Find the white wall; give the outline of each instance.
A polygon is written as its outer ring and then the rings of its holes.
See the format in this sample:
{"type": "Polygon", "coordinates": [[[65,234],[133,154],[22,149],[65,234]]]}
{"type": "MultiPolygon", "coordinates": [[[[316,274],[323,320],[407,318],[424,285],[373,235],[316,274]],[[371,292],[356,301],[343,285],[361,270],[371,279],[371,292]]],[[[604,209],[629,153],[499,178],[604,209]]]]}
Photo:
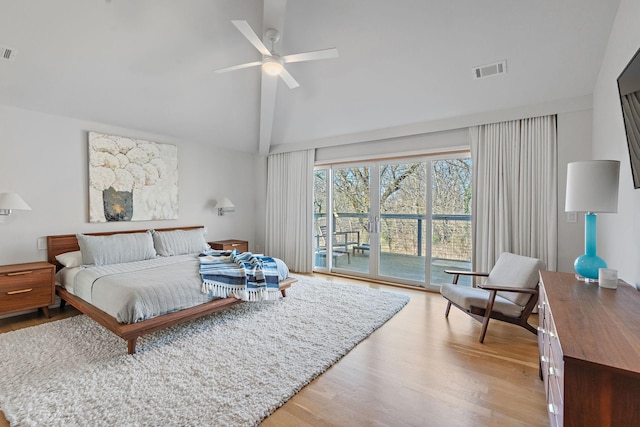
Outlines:
{"type": "Polygon", "coordinates": [[[365,159],[417,155],[460,149],[469,149],[469,135],[468,128],[463,128],[402,137],[366,142],[354,143],[345,145],[324,147],[316,149],[315,163],[319,164],[335,162],[356,161],[365,159]]]}
{"type": "Polygon", "coordinates": [[[565,207],[567,167],[568,162],[587,160],[591,159],[592,139],[592,109],[574,112],[558,114],[557,126],[558,136],[558,224],[558,271],[569,272],[574,272],[573,264],[576,258],[584,253],[584,215],[578,215],[575,223],[568,222],[565,207]]]}
{"type": "Polygon", "coordinates": [[[265,180],[255,168],[261,162],[256,156],[242,152],[212,148],[153,134],[96,123],[43,114],[35,112],[0,106],[0,192],[17,192],[31,207],[33,211],[16,211],[0,225],[0,264],[21,263],[46,259],[46,251],[37,249],[37,240],[45,235],[197,225],[205,225],[208,229],[207,240],[234,238],[249,240],[251,250],[260,251],[264,247],[263,234],[257,235],[255,226],[264,209],[254,190],[256,183],[265,180]],[[95,131],[144,139],[157,142],[175,144],[178,148],[179,187],[179,220],[95,224],[88,222],[88,194],[87,131],[95,131]],[[234,213],[219,218],[211,205],[211,200],[228,196],[237,207],[234,213]]]}
{"type": "Polygon", "coordinates": [[[601,214],[598,218],[598,254],[604,258],[610,267],[619,271],[619,277],[632,284],[640,281],[640,190],[634,190],[632,181],[624,127],[616,81],[619,75],[640,46],[640,26],[637,21],[640,16],[640,2],[636,0],[622,0],[615,20],[594,92],[593,121],[593,159],[621,160],[618,214],[601,214]]]}
{"type": "Polygon", "coordinates": [[[340,146],[349,144],[368,143],[380,141],[393,143],[400,139],[414,140],[416,136],[422,136],[462,129],[474,126],[546,115],[568,113],[592,108],[592,95],[585,95],[579,97],[567,99],[560,99],[533,105],[526,105],[505,110],[492,110],[470,115],[453,117],[439,120],[415,123],[393,127],[373,130],[365,132],[335,136],[318,140],[307,141],[299,143],[275,144],[271,146],[270,154],[315,148],[324,148],[340,146]]]}

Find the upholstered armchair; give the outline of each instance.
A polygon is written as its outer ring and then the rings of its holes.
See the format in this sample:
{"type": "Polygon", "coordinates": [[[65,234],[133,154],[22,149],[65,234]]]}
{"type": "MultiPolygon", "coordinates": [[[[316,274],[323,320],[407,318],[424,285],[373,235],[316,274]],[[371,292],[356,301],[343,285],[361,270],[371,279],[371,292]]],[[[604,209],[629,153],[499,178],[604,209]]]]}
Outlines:
{"type": "Polygon", "coordinates": [[[541,260],[504,252],[500,256],[490,273],[485,273],[451,270],[444,271],[453,275],[453,283],[441,286],[441,295],[448,300],[445,316],[447,318],[452,304],[483,324],[478,342],[483,343],[490,318],[518,325],[537,335],[537,329],[528,324],[528,319],[537,302],[538,296],[539,270],[544,269],[544,264],[541,260]],[[486,277],[486,282],[474,288],[456,285],[460,275],[486,277]]]}

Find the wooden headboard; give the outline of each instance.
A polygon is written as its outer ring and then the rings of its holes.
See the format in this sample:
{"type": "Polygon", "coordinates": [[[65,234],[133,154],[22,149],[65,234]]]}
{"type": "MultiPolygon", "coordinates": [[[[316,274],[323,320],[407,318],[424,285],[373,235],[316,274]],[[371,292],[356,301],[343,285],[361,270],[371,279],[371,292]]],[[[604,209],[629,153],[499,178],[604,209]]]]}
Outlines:
{"type": "MultiPolygon", "coordinates": [[[[80,250],[79,247],[76,234],[68,234],[64,235],[57,235],[47,236],[47,261],[52,264],[58,265],[57,261],[55,258],[58,254],[80,250]]],[[[121,234],[128,233],[139,233],[148,231],[148,229],[141,230],[136,230],[116,231],[92,233],[81,233],[94,236],[105,235],[121,234]]],[[[161,231],[188,230],[202,228],[205,226],[186,226],[184,227],[158,228],[154,230],[161,231]]]]}

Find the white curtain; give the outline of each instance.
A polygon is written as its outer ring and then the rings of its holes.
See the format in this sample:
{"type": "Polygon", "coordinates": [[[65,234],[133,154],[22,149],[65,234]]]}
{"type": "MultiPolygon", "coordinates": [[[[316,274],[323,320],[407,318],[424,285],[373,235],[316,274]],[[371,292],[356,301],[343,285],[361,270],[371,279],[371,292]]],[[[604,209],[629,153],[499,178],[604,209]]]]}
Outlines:
{"type": "Polygon", "coordinates": [[[500,254],[505,251],[541,259],[549,270],[555,271],[557,267],[557,144],[556,115],[479,126],[470,128],[471,151],[473,166],[472,214],[473,230],[473,269],[477,271],[490,271],[500,254]]]}
{"type": "Polygon", "coordinates": [[[282,259],[292,271],[303,273],[312,271],[313,253],[312,225],[313,216],[312,212],[313,186],[314,149],[310,150],[270,155],[268,158],[266,214],[266,231],[265,254],[282,259]]]}

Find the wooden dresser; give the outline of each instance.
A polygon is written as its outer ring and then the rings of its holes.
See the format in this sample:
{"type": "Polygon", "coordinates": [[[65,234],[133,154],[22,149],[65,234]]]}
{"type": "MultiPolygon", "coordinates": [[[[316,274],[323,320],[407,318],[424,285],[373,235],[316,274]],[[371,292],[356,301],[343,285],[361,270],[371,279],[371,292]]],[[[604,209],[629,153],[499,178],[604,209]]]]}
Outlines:
{"type": "Polygon", "coordinates": [[[545,386],[551,426],[640,426],[640,291],[620,280],[616,290],[600,288],[597,283],[585,283],[576,280],[573,274],[542,271],[540,275],[541,279],[539,306],[539,329],[538,333],[541,373],[545,386]]]}
{"type": "Polygon", "coordinates": [[[48,306],[54,303],[55,269],[55,265],[45,262],[34,262],[28,263],[0,266],[0,314],[22,311],[37,308],[41,309],[48,318],[49,314],[48,306]]]}

